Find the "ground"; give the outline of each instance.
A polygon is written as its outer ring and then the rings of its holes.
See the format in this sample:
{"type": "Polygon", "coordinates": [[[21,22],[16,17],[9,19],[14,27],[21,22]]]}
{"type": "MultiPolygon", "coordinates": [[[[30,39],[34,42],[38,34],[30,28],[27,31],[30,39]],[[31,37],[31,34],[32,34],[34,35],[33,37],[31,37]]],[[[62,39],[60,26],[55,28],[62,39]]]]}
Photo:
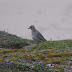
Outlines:
{"type": "MultiPolygon", "coordinates": [[[[3,45],[5,45],[5,46],[0,45],[0,46],[3,46],[0,48],[0,72],[72,72],[72,40],[47,41],[42,43],[44,43],[36,44],[33,41],[30,40],[22,39],[22,40],[19,38],[17,36],[16,38],[18,38],[18,39],[15,40],[17,42],[16,45],[17,43],[19,44],[20,42],[22,45],[21,46],[18,46],[18,49],[17,46],[14,44],[14,46],[13,45],[10,46],[10,45],[8,45],[9,43],[7,44],[6,45],[4,44],[4,42],[3,42],[3,45]],[[21,42],[18,39],[20,39],[21,40],[21,42]],[[10,48],[7,48],[9,46],[10,48]],[[22,40],[24,40],[23,42],[22,40]],[[15,48],[15,46],[17,47],[15,48]],[[12,47],[14,48],[12,49],[12,47]],[[19,43],[18,42],[19,41],[19,43]],[[11,47],[11,46],[13,46],[11,47]],[[7,45],[8,45],[8,46],[7,45]],[[5,47],[5,48],[4,48],[5,47]]],[[[2,38],[0,38],[0,39],[4,39],[2,41],[6,41],[6,40],[9,40],[10,41],[12,39],[13,40],[13,38],[15,38],[15,36],[14,37],[11,34],[10,37],[8,35],[6,35],[6,33],[2,34],[2,33],[0,33],[1,34],[2,38]]],[[[13,43],[10,43],[10,44],[13,44],[13,43]]]]}

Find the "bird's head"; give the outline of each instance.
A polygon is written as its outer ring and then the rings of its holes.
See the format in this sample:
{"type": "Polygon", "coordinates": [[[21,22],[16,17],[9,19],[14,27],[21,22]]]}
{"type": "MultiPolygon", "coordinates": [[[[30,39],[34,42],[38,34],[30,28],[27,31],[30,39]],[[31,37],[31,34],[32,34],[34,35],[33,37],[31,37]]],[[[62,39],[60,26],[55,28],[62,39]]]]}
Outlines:
{"type": "Polygon", "coordinates": [[[35,29],[34,25],[31,25],[28,29],[34,30],[35,29]]]}

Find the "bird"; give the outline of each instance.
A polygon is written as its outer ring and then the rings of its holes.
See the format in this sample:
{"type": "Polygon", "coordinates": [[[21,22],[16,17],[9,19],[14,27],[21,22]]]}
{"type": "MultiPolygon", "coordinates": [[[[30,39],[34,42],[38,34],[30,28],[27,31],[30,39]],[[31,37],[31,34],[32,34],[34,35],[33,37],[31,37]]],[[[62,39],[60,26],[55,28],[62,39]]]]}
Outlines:
{"type": "Polygon", "coordinates": [[[43,42],[47,41],[39,31],[37,30],[36,29],[34,25],[32,25],[27,29],[31,29],[32,33],[32,37],[34,41],[38,44],[42,42],[43,42]]]}

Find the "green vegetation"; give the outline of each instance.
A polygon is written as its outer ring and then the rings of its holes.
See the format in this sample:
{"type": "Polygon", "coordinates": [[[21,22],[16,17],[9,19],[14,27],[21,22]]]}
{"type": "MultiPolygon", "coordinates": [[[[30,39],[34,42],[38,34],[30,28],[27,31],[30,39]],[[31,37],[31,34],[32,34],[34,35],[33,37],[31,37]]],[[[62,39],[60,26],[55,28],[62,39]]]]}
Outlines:
{"type": "Polygon", "coordinates": [[[41,43],[35,46],[34,48],[39,50],[40,49],[49,48],[62,49],[72,47],[72,40],[61,40],[59,41],[49,41],[41,43]]]}
{"type": "Polygon", "coordinates": [[[52,41],[47,41],[39,44],[35,44],[34,41],[25,39],[18,37],[15,35],[10,34],[3,31],[0,31],[0,72],[72,72],[72,40],[68,40],[52,41]]]}
{"type": "Polygon", "coordinates": [[[18,37],[15,35],[10,34],[5,32],[6,31],[0,31],[0,48],[8,48],[13,49],[18,48],[16,49],[21,48],[29,45],[33,42],[31,40],[23,39],[19,37],[18,37]]]}
{"type": "Polygon", "coordinates": [[[11,63],[4,63],[0,64],[0,72],[45,72],[43,71],[48,72],[64,72],[64,69],[60,68],[59,70],[55,69],[56,70],[49,70],[49,67],[46,67],[39,63],[40,64],[33,64],[32,66],[28,65],[21,64],[11,63]]]}

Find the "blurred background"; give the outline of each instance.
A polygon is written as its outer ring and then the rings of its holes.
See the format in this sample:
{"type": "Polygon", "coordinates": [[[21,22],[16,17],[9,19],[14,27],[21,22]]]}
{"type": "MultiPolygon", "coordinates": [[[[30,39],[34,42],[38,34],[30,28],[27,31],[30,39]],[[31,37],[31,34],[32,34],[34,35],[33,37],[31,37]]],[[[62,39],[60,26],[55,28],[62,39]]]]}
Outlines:
{"type": "Polygon", "coordinates": [[[0,30],[5,30],[5,31],[10,33],[13,34],[17,35],[23,38],[32,39],[31,34],[31,30],[30,30],[27,28],[31,25],[35,25],[36,29],[42,33],[44,37],[48,40],[57,40],[68,39],[72,39],[72,0],[0,0],[0,30]]]}

